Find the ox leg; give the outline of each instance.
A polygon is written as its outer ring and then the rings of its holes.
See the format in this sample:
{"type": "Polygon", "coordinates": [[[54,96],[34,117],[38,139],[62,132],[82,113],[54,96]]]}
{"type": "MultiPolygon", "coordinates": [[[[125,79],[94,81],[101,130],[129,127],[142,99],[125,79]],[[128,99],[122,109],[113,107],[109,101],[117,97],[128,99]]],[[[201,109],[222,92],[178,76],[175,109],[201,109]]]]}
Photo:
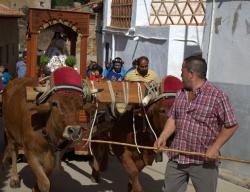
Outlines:
{"type": "MultiPolygon", "coordinates": [[[[20,186],[20,178],[17,172],[17,151],[18,151],[14,144],[10,142],[9,141],[7,148],[8,146],[8,152],[6,150],[6,152],[5,156],[6,155],[8,156],[7,152],[11,155],[12,165],[12,169],[11,173],[10,182],[9,184],[11,188],[19,188],[20,186]]],[[[6,158],[7,158],[7,157],[3,157],[6,158]]],[[[4,160],[5,162],[5,159],[4,160]]]]}
{"type": "Polygon", "coordinates": [[[55,170],[63,170],[62,164],[61,163],[62,155],[60,151],[56,151],[58,152],[55,152],[55,170]]]}
{"type": "Polygon", "coordinates": [[[96,158],[95,157],[94,155],[93,157],[93,161],[92,159],[89,163],[92,169],[91,181],[97,183],[99,183],[100,179],[100,170],[99,163],[98,163],[96,158]]]}
{"type": "Polygon", "coordinates": [[[49,156],[44,155],[42,159],[46,162],[43,162],[43,167],[39,161],[37,156],[32,153],[34,152],[30,151],[28,151],[26,152],[27,156],[27,161],[31,167],[32,170],[36,178],[37,182],[36,186],[33,188],[33,192],[49,192],[50,188],[50,182],[47,176],[47,174],[50,174],[53,167],[51,168],[48,167],[48,165],[51,160],[49,159],[45,159],[45,157],[51,157],[48,155],[49,156]]]}
{"type": "Polygon", "coordinates": [[[11,159],[11,154],[9,148],[9,146],[5,146],[7,147],[5,148],[2,160],[2,167],[5,172],[7,169],[8,160],[11,159]]]}
{"type": "Polygon", "coordinates": [[[132,152],[125,150],[125,151],[121,156],[121,162],[123,166],[129,177],[130,182],[129,187],[130,188],[131,186],[131,190],[129,189],[132,192],[142,192],[142,188],[140,183],[139,180],[139,171],[137,167],[135,162],[132,157],[132,152]]]}

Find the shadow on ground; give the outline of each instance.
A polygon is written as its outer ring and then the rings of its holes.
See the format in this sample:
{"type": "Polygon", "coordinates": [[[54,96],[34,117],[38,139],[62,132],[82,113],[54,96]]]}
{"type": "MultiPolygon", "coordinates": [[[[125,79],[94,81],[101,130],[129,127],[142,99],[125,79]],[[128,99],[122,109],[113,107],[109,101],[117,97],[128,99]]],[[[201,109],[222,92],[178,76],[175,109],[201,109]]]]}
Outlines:
{"type": "MultiPolygon", "coordinates": [[[[101,173],[101,179],[99,184],[92,183],[90,180],[91,176],[89,171],[89,167],[88,163],[85,158],[81,161],[79,161],[83,159],[77,159],[71,158],[71,160],[66,160],[63,164],[64,169],[54,171],[51,177],[51,192],[85,192],[127,192],[127,186],[128,178],[126,174],[120,164],[114,156],[110,158],[109,166],[107,171],[101,173]],[[77,176],[72,177],[71,172],[77,173],[77,176]]],[[[163,181],[159,180],[155,181],[149,174],[141,173],[140,178],[143,188],[145,192],[159,191],[161,189],[163,181]]],[[[23,188],[28,188],[31,190],[35,183],[35,178],[30,168],[26,163],[22,163],[23,168],[19,172],[20,177],[23,181],[22,185],[24,185],[20,191],[23,191],[23,188]]],[[[8,182],[7,175],[3,175],[1,171],[0,178],[1,176],[0,188],[0,192],[1,192],[8,182]]],[[[18,189],[14,191],[19,191],[18,189]]]]}

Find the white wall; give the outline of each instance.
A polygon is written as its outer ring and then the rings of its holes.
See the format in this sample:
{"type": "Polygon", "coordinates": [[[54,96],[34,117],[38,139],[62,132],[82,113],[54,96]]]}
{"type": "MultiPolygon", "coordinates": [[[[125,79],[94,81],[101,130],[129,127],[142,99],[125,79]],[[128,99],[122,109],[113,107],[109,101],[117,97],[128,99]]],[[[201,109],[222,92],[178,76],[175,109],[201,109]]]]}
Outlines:
{"type": "MultiPolygon", "coordinates": [[[[208,61],[208,79],[224,90],[229,97],[236,113],[238,124],[239,122],[240,127],[233,136],[223,147],[221,151],[223,156],[229,156],[241,159],[250,159],[250,128],[249,124],[250,120],[250,80],[249,76],[250,72],[250,56],[249,52],[250,40],[250,14],[249,9],[250,5],[250,1],[245,1],[234,0],[230,1],[215,1],[214,5],[211,0],[207,5],[206,24],[203,42],[203,50],[204,56],[208,61]]],[[[222,167],[229,169],[239,175],[250,177],[250,166],[246,164],[229,161],[222,161],[222,167]]]]}
{"type": "Polygon", "coordinates": [[[196,53],[201,52],[202,43],[203,31],[204,26],[195,26],[173,25],[171,26],[170,27],[169,37],[168,66],[167,73],[173,75],[174,75],[180,78],[181,73],[181,69],[182,63],[185,57],[187,57],[193,54],[198,54],[196,53]]]}
{"type": "Polygon", "coordinates": [[[111,6],[112,0],[104,0],[103,3],[104,4],[103,7],[104,7],[103,10],[103,27],[105,27],[110,26],[111,22],[111,6]]]}
{"type": "Polygon", "coordinates": [[[249,79],[250,69],[249,65],[250,59],[249,49],[250,43],[250,14],[249,10],[250,6],[250,1],[224,1],[226,2],[217,3],[214,7],[214,14],[212,30],[212,35],[209,48],[210,52],[209,56],[210,56],[208,65],[209,67],[209,74],[208,78],[212,80],[217,82],[241,84],[250,85],[250,77],[249,79]]]}
{"type": "Polygon", "coordinates": [[[132,26],[149,26],[150,21],[150,17],[151,5],[152,0],[134,0],[133,3],[133,7],[132,22],[132,26]]]}

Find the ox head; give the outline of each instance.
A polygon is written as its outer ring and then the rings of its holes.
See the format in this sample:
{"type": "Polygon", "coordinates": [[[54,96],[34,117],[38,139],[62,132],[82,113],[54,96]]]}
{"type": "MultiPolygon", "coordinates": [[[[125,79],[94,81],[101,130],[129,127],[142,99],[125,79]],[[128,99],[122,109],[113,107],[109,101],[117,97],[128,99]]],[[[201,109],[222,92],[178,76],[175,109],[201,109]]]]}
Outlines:
{"type": "Polygon", "coordinates": [[[46,127],[49,134],[51,134],[56,138],[71,140],[78,140],[81,136],[81,129],[79,116],[80,114],[80,110],[82,109],[84,102],[83,97],[78,94],[63,94],[58,92],[50,96],[50,97],[45,104],[41,104],[37,106],[35,111],[32,115],[32,125],[34,129],[38,129],[46,127]]]}
{"type": "Polygon", "coordinates": [[[81,134],[81,129],[79,115],[80,117],[80,110],[82,109],[83,105],[83,99],[80,95],[68,94],[62,94],[58,93],[60,94],[55,94],[50,98],[51,112],[48,124],[49,122],[50,126],[51,126],[56,128],[58,133],[63,136],[63,138],[70,140],[76,140],[80,138],[81,134]]]}
{"type": "Polygon", "coordinates": [[[41,111],[37,113],[32,115],[32,121],[41,118],[43,123],[47,122],[46,123],[46,127],[48,131],[48,134],[50,134],[56,138],[60,138],[70,140],[75,140],[79,139],[81,135],[80,116],[80,110],[82,109],[84,100],[83,97],[83,90],[81,76],[73,68],[67,67],[61,67],[54,71],[51,76],[50,89],[45,91],[42,95],[37,98],[36,103],[40,106],[44,102],[48,103],[48,111],[41,113],[41,111]]]}

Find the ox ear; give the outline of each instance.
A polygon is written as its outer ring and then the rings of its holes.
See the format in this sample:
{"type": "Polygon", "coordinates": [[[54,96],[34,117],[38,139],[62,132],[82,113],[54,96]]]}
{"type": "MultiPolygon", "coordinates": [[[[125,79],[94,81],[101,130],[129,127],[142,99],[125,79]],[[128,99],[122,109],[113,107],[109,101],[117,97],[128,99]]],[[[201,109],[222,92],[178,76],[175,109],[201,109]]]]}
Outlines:
{"type": "Polygon", "coordinates": [[[34,107],[32,108],[31,109],[32,114],[31,117],[31,124],[34,130],[38,130],[45,127],[48,119],[50,115],[50,108],[48,103],[44,104],[42,104],[34,107]]]}

